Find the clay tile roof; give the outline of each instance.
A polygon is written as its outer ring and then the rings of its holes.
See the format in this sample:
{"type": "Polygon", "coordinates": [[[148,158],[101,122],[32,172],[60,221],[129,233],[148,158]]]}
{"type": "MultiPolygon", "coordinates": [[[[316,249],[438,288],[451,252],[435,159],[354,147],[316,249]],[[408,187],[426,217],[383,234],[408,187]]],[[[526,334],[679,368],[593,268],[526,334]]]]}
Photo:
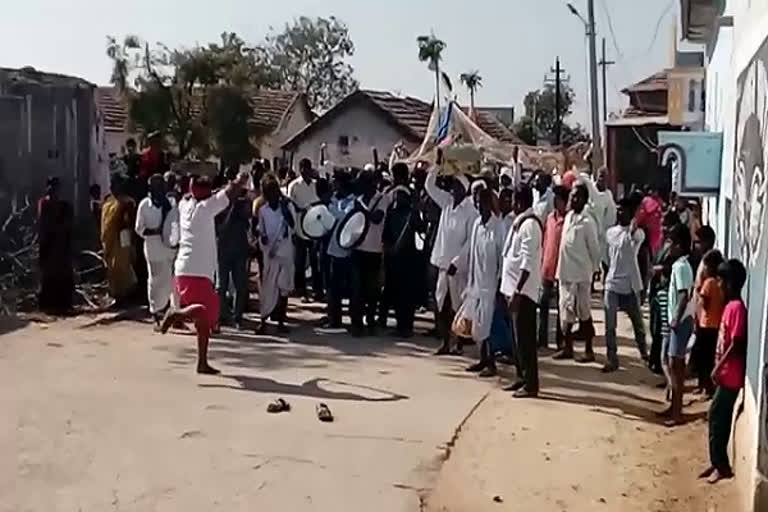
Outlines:
{"type": "MultiPolygon", "coordinates": [[[[523,144],[523,141],[514,134],[492,114],[476,109],[474,122],[487,134],[499,141],[519,144],[523,144]]],[[[464,111],[468,113],[469,108],[463,108],[464,111]]]]}
{"type": "Polygon", "coordinates": [[[664,91],[668,91],[668,70],[663,70],[652,75],[622,90],[623,93],[628,95],[631,94],[643,92],[664,91]]]}
{"type": "MultiPolygon", "coordinates": [[[[283,147],[292,147],[305,135],[327,122],[354,101],[366,101],[372,104],[392,122],[400,128],[405,136],[416,141],[422,140],[426,134],[433,108],[431,104],[416,98],[396,95],[386,91],[364,90],[358,90],[347,97],[298,133],[285,143],[283,147]]],[[[476,121],[478,125],[484,132],[500,141],[516,143],[523,143],[491,114],[478,111],[476,121]]]]}
{"type": "Polygon", "coordinates": [[[368,98],[395,121],[412,135],[417,138],[423,138],[426,132],[432,111],[432,106],[416,98],[396,96],[388,92],[368,90],[359,91],[368,98]]]}
{"type": "Polygon", "coordinates": [[[97,106],[103,117],[104,130],[108,132],[123,132],[127,130],[128,115],[126,105],[114,87],[98,87],[95,94],[95,98],[97,106]]]}
{"type": "Polygon", "coordinates": [[[253,109],[252,125],[265,130],[271,132],[278,128],[286,113],[299,98],[300,94],[293,91],[286,91],[266,89],[260,89],[251,98],[251,105],[253,109]]]}

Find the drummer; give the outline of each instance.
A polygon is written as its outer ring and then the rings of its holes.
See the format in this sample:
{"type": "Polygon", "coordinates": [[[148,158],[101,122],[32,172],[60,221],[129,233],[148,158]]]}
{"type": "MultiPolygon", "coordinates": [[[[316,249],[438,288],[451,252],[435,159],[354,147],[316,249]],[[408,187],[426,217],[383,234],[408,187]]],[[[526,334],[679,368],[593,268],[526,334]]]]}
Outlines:
{"type": "Polygon", "coordinates": [[[330,202],[329,209],[337,221],[330,237],[327,252],[329,263],[328,294],[328,328],[337,329],[342,328],[342,299],[348,295],[351,274],[350,259],[351,251],[340,246],[338,242],[338,231],[342,220],[354,208],[355,202],[352,185],[352,177],[349,172],[341,170],[336,173],[334,181],[335,192],[330,202]]]}
{"type": "MultiPolygon", "coordinates": [[[[304,298],[305,302],[310,302],[309,294],[306,284],[306,262],[308,256],[311,269],[313,282],[313,291],[316,299],[321,300],[323,296],[321,271],[319,265],[315,244],[304,234],[299,222],[296,222],[294,240],[295,248],[295,291],[304,298]]],[[[286,194],[296,209],[296,218],[299,218],[306,209],[318,200],[317,192],[312,163],[309,159],[305,158],[299,162],[299,170],[300,176],[291,181],[286,194]]]]}
{"type": "Polygon", "coordinates": [[[387,211],[383,233],[385,276],[385,283],[379,315],[379,326],[386,327],[390,307],[394,307],[396,315],[398,336],[409,339],[413,334],[414,316],[420,288],[418,269],[419,259],[415,238],[416,231],[424,231],[418,212],[415,207],[412,190],[408,187],[409,171],[405,163],[400,162],[393,165],[392,172],[394,186],[389,192],[391,205],[387,211]]]}
{"type": "Polygon", "coordinates": [[[352,334],[356,336],[363,336],[363,317],[365,317],[368,334],[376,334],[376,317],[381,290],[381,283],[380,274],[383,248],[382,237],[385,217],[389,204],[388,194],[377,191],[374,173],[364,169],[357,178],[358,203],[368,211],[368,217],[369,227],[361,243],[351,253],[352,275],[352,289],[350,307],[352,322],[352,334]]]}

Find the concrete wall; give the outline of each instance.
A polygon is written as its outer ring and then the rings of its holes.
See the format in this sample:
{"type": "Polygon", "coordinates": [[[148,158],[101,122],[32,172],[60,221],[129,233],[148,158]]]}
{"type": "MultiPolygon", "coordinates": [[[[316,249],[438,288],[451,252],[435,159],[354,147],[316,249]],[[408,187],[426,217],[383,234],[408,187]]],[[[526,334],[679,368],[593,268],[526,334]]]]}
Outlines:
{"type": "Polygon", "coordinates": [[[708,202],[716,213],[708,216],[717,227],[718,244],[728,256],[741,259],[748,268],[748,281],[743,294],[749,309],[747,373],[744,396],[744,412],[736,420],[733,450],[735,467],[746,510],[768,511],[768,393],[766,363],[768,320],[768,238],[764,232],[768,221],[768,183],[765,166],[768,141],[768,2],[752,0],[730,0],[725,4],[724,16],[733,16],[733,27],[720,27],[710,48],[707,71],[706,129],[724,132],[724,150],[722,158],[721,189],[719,197],[708,202]]]}
{"type": "Polygon", "coordinates": [[[22,83],[0,84],[0,148],[0,155],[3,193],[11,198],[11,203],[22,202],[25,196],[36,199],[42,192],[46,176],[58,176],[62,183],[62,194],[73,202],[76,216],[82,216],[88,213],[88,192],[91,162],[91,139],[95,116],[92,86],[53,86],[22,83]]]}
{"type": "Polygon", "coordinates": [[[292,108],[288,114],[282,125],[275,133],[262,137],[258,147],[261,157],[273,162],[275,157],[282,158],[283,154],[282,145],[294,135],[300,131],[312,121],[311,113],[308,108],[297,102],[292,108]]]}
{"type": "Polygon", "coordinates": [[[350,166],[362,168],[366,164],[372,162],[372,148],[376,147],[381,160],[387,159],[394,145],[403,138],[400,131],[390,124],[368,107],[361,105],[352,105],[335,117],[303,139],[297,147],[292,149],[294,153],[294,166],[298,166],[299,159],[308,158],[316,165],[319,157],[320,148],[323,143],[327,143],[327,151],[326,156],[334,165],[343,166],[350,166]],[[339,144],[339,137],[347,137],[349,142],[348,154],[344,154],[339,144]]]}

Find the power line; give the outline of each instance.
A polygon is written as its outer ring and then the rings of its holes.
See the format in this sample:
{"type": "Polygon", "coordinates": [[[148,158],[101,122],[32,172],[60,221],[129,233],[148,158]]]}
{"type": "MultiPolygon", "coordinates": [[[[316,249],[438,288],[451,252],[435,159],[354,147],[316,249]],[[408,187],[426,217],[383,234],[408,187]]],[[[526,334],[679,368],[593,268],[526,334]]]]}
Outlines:
{"type": "Polygon", "coordinates": [[[643,55],[646,55],[651,52],[657,40],[662,22],[669,13],[675,4],[675,0],[670,0],[666,8],[663,10],[658,19],[654,30],[654,34],[648,47],[643,55]]]}

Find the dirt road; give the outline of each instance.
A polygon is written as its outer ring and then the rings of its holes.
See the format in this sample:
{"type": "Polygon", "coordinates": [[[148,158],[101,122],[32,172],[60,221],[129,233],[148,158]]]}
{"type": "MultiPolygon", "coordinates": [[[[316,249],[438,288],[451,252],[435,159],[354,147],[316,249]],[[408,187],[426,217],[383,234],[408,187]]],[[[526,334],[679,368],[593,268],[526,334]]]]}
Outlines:
{"type": "MultiPolygon", "coordinates": [[[[318,335],[304,323],[287,339],[225,333],[212,344],[212,362],[223,370],[223,377],[199,377],[193,372],[194,338],[180,335],[159,337],[145,323],[125,322],[83,328],[87,318],[44,324],[4,324],[0,334],[0,407],[4,412],[0,436],[0,511],[236,511],[240,510],[335,511],[590,511],[597,510],[710,512],[711,497],[729,498],[729,483],[712,490],[699,485],[692,476],[703,464],[705,428],[702,420],[670,432],[655,424],[652,411],[661,407],[661,392],[651,388],[656,381],[634,359],[624,358],[630,368],[606,379],[597,368],[554,363],[542,358],[543,400],[516,402],[497,388],[503,381],[481,381],[463,372],[464,359],[437,360],[430,356],[435,340],[354,339],[338,335],[318,335]],[[266,415],[265,406],[278,395],[292,403],[293,411],[280,415],[266,415]],[[328,403],[338,419],[330,425],[316,421],[314,407],[320,402],[328,403]],[[455,431],[469,415],[459,435],[455,431]]],[[[317,317],[311,306],[293,310],[293,316],[317,317]]],[[[691,410],[702,413],[703,404],[691,410]]]]}

